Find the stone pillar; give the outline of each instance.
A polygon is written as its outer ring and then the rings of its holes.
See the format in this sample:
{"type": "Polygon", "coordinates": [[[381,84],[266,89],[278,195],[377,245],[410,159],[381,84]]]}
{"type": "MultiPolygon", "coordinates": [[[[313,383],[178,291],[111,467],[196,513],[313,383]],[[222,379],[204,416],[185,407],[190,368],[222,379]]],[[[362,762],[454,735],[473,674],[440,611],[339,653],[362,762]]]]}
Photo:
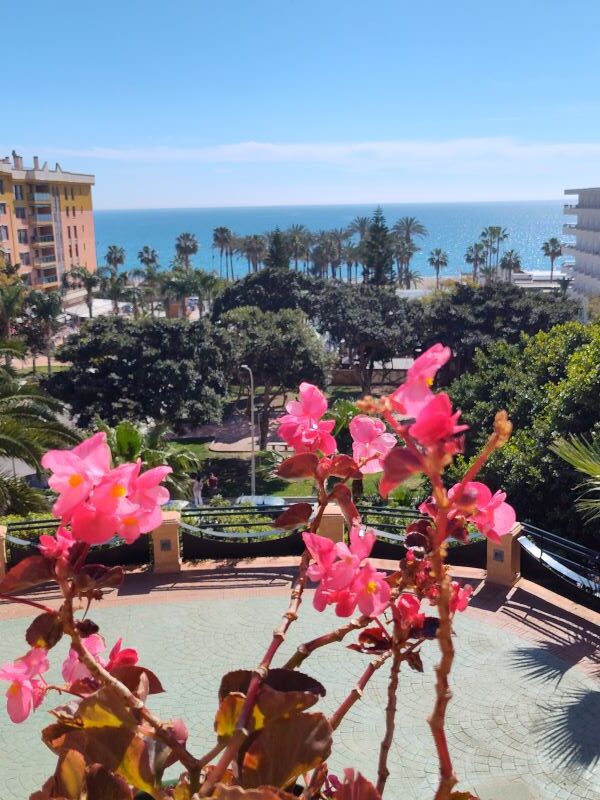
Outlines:
{"type": "Polygon", "coordinates": [[[325,509],[318,531],[320,535],[330,539],[335,542],[344,542],[345,520],[340,508],[336,503],[329,503],[325,509]]]}
{"type": "Polygon", "coordinates": [[[496,584],[504,586],[513,586],[519,579],[521,575],[521,547],[518,542],[518,538],[522,531],[521,523],[516,523],[509,533],[501,537],[501,541],[497,543],[488,539],[487,544],[486,583],[496,584]]]}
{"type": "Polygon", "coordinates": [[[153,568],[153,573],[172,573],[181,571],[181,558],[179,542],[179,531],[180,513],[176,511],[163,511],[162,515],[163,519],[162,524],[151,533],[153,544],[154,563],[153,568]]]}
{"type": "Polygon", "coordinates": [[[6,573],[7,569],[6,536],[7,532],[7,526],[0,526],[0,579],[3,578],[6,573]]]}

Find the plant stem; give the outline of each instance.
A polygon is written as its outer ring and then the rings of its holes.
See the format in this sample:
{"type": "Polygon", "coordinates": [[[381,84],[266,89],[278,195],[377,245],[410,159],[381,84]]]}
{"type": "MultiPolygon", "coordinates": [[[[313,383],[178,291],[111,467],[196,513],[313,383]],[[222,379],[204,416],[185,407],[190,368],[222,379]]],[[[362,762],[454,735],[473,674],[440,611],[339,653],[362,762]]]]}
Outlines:
{"type": "Polygon", "coordinates": [[[300,666],[308,656],[317,649],[324,646],[332,643],[341,641],[347,635],[353,631],[367,626],[371,620],[368,616],[363,615],[352,620],[347,624],[319,637],[299,645],[296,651],[283,666],[284,669],[294,669],[300,666]]]}
{"type": "Polygon", "coordinates": [[[361,699],[365,687],[372,676],[385,662],[392,654],[391,648],[371,661],[363,673],[356,685],[346,697],[337,709],[329,719],[331,725],[333,730],[337,729],[341,723],[345,715],[356,702],[361,699]]]}
{"type": "Polygon", "coordinates": [[[394,644],[393,651],[393,658],[388,685],[388,699],[386,709],[386,723],[385,734],[380,746],[378,769],[377,791],[383,795],[386,782],[389,775],[389,770],[387,764],[388,755],[393,739],[395,727],[395,721],[397,702],[397,693],[400,665],[403,659],[403,655],[399,650],[397,644],[394,644]]]}
{"type": "Polygon", "coordinates": [[[0,600],[7,600],[23,604],[30,606],[47,613],[58,615],[58,612],[44,605],[28,599],[0,593],[0,600]]]}

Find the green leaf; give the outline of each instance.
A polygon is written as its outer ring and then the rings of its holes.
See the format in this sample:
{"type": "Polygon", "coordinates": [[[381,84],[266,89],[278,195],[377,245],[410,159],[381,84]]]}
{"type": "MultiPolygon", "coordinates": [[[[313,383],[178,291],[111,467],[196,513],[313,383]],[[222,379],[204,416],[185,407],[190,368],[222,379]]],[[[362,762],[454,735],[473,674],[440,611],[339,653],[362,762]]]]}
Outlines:
{"type": "Polygon", "coordinates": [[[116,426],[115,431],[116,444],[120,460],[127,462],[131,462],[135,461],[139,454],[143,444],[142,436],[134,424],[127,420],[123,420],[116,426]]]}
{"type": "Polygon", "coordinates": [[[319,713],[312,714],[302,713],[290,719],[280,719],[270,722],[260,731],[251,735],[237,757],[243,788],[255,788],[261,786],[273,786],[284,788],[293,783],[298,776],[316,767],[325,761],[331,752],[332,738],[332,729],[326,717],[319,713]]]}
{"type": "Polygon", "coordinates": [[[5,576],[0,582],[0,593],[7,594],[13,594],[50,581],[54,578],[50,561],[41,556],[31,556],[21,561],[9,570],[5,576]]]}
{"type": "Polygon", "coordinates": [[[48,650],[55,646],[60,640],[63,634],[62,622],[56,613],[45,612],[36,617],[27,629],[25,636],[26,640],[31,647],[36,648],[43,648],[48,650]]]}

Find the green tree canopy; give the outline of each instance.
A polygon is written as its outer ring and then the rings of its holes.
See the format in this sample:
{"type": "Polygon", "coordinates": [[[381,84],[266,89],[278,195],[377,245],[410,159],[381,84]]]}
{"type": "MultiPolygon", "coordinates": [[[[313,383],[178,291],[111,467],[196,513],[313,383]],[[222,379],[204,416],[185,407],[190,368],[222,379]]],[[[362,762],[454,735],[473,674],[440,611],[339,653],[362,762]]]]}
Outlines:
{"type": "Polygon", "coordinates": [[[247,364],[254,373],[255,385],[263,390],[260,396],[261,408],[259,413],[260,443],[261,450],[266,448],[269,423],[275,398],[288,390],[296,390],[302,380],[324,386],[329,361],[320,338],[301,310],[285,309],[278,312],[264,312],[256,307],[242,307],[223,314],[217,322],[218,339],[232,374],[236,374],[242,364],[247,364]]]}
{"type": "Polygon", "coordinates": [[[367,235],[363,241],[363,245],[365,272],[367,282],[379,285],[392,282],[394,277],[393,272],[393,238],[390,234],[382,209],[378,207],[375,211],[370,224],[367,235]]]}
{"type": "Polygon", "coordinates": [[[105,317],[86,321],[79,332],[70,336],[57,353],[58,359],[70,363],[69,368],[52,376],[46,384],[51,393],[70,405],[81,426],[88,426],[96,415],[114,426],[122,419],[163,422],[173,425],[186,421],[199,423],[220,420],[225,387],[221,355],[214,343],[212,325],[204,319],[191,323],[182,320],[150,319],[132,321],[116,317],[105,317]]]}
{"type": "Polygon", "coordinates": [[[255,306],[264,311],[278,311],[285,308],[299,308],[309,315],[314,307],[314,295],[320,291],[322,282],[312,277],[299,272],[266,268],[262,271],[250,274],[228,286],[224,290],[215,300],[212,316],[216,319],[226,312],[242,306],[255,306]]]}
{"type": "Polygon", "coordinates": [[[269,240],[268,251],[264,261],[266,267],[273,269],[289,269],[290,255],[290,248],[287,240],[285,236],[278,227],[270,235],[269,240]]]}

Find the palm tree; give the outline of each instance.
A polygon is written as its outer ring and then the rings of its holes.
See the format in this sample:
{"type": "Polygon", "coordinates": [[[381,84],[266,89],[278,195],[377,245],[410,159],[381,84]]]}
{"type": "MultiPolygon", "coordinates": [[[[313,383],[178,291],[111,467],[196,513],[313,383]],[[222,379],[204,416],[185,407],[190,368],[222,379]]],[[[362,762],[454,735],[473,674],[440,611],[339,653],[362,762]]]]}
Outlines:
{"type": "Polygon", "coordinates": [[[51,358],[53,347],[53,338],[60,326],[59,319],[62,312],[62,298],[60,292],[56,291],[46,292],[38,290],[34,290],[29,293],[27,300],[27,305],[30,313],[42,323],[44,344],[47,360],[48,374],[52,374],[51,358]]]}
{"type": "Polygon", "coordinates": [[[97,273],[92,272],[85,267],[79,266],[73,266],[67,274],[68,285],[73,286],[80,286],[84,288],[86,293],[86,297],[85,302],[88,308],[89,318],[93,318],[93,301],[94,291],[100,284],[100,279],[97,273]]]}
{"type": "Polygon", "coordinates": [[[422,280],[422,274],[418,271],[411,268],[407,268],[404,272],[404,285],[406,289],[417,288],[420,284],[422,280]]]}
{"type": "Polygon", "coordinates": [[[260,267],[267,255],[267,250],[265,238],[262,235],[252,235],[243,237],[240,244],[239,252],[245,257],[252,272],[258,272],[260,267]]]}
{"type": "Polygon", "coordinates": [[[472,265],[473,271],[473,280],[477,282],[479,266],[485,263],[487,256],[487,252],[483,242],[476,242],[469,246],[465,254],[465,262],[472,265]]]}
{"type": "Polygon", "coordinates": [[[413,241],[415,237],[422,238],[428,236],[428,229],[419,220],[414,217],[407,216],[399,219],[392,228],[393,231],[408,242],[413,241]]]}
{"type": "Polygon", "coordinates": [[[435,248],[430,254],[428,258],[428,264],[434,268],[436,275],[436,289],[439,289],[439,282],[440,270],[448,266],[448,254],[440,248],[435,248]]]}
{"type": "Polygon", "coordinates": [[[572,435],[567,439],[560,439],[550,446],[550,449],[579,472],[586,476],[580,487],[586,489],[576,502],[577,509],[590,521],[598,519],[600,515],[600,444],[594,440],[590,441],[583,437],[572,435]]]}
{"type": "Polygon", "coordinates": [[[491,268],[493,264],[493,255],[495,252],[495,240],[493,230],[493,226],[490,226],[483,229],[480,235],[480,242],[484,247],[486,254],[486,265],[491,268]]]}
{"type": "Polygon", "coordinates": [[[521,260],[519,255],[515,250],[511,249],[505,253],[500,261],[500,267],[507,276],[508,278],[508,282],[511,283],[512,277],[512,271],[521,271],[521,260]]]}
{"type": "Polygon", "coordinates": [[[115,315],[119,315],[119,302],[122,298],[127,285],[127,273],[120,273],[111,265],[101,267],[98,271],[100,279],[100,287],[102,294],[112,301],[113,311],[115,315]]]}
{"type": "Polygon", "coordinates": [[[12,329],[15,320],[19,315],[23,307],[26,295],[25,288],[22,282],[18,281],[0,287],[0,339],[6,340],[11,338],[12,329]]]}
{"type": "Polygon", "coordinates": [[[480,268],[480,274],[484,279],[485,285],[487,285],[491,282],[496,278],[496,271],[494,267],[489,265],[486,265],[480,268]]]}
{"type": "Polygon", "coordinates": [[[409,270],[411,258],[419,249],[412,240],[407,241],[405,238],[400,236],[395,232],[392,239],[394,259],[396,260],[398,275],[398,282],[406,288],[411,288],[407,285],[406,274],[409,270]]]}
{"type": "Polygon", "coordinates": [[[144,269],[145,271],[149,268],[158,268],[158,254],[156,250],[146,245],[138,252],[138,260],[144,269]]]}
{"type": "Polygon", "coordinates": [[[347,230],[349,236],[359,235],[359,241],[362,241],[366,236],[368,232],[370,224],[370,218],[366,216],[356,216],[350,223],[347,230]]]}
{"type": "Polygon", "coordinates": [[[550,259],[551,271],[551,283],[553,279],[554,262],[562,255],[562,246],[560,241],[557,237],[552,237],[544,242],[541,249],[544,255],[550,259]]]}
{"type": "Polygon", "coordinates": [[[153,319],[155,315],[155,304],[160,282],[160,270],[158,262],[158,255],[157,251],[145,245],[138,253],[138,259],[143,267],[131,271],[131,275],[137,278],[141,278],[142,283],[140,287],[141,291],[142,302],[148,302],[150,307],[150,314],[153,319]]]}
{"type": "Polygon", "coordinates": [[[500,226],[489,226],[482,231],[481,238],[481,243],[485,246],[488,251],[488,265],[493,267],[498,271],[500,251],[500,244],[508,239],[509,235],[508,231],[500,226]],[[491,260],[493,255],[495,255],[495,261],[491,260]]]}
{"type": "Polygon", "coordinates": [[[177,237],[175,247],[177,258],[187,269],[191,268],[191,256],[195,255],[199,250],[200,247],[195,235],[190,233],[182,233],[177,237]]]}
{"type": "Polygon", "coordinates": [[[119,266],[122,266],[125,262],[126,254],[124,248],[116,245],[110,245],[105,256],[105,261],[109,268],[111,268],[117,273],[119,266]]]}
{"type": "MultiPolygon", "coordinates": [[[[220,277],[223,277],[223,272],[222,268],[223,264],[223,254],[228,252],[229,247],[232,237],[232,233],[229,228],[223,226],[213,229],[213,242],[212,247],[219,250],[220,264],[219,273],[220,277]]],[[[227,272],[227,261],[226,263],[226,273],[225,277],[228,277],[227,272]]]]}
{"type": "Polygon", "coordinates": [[[306,250],[306,234],[309,232],[305,225],[295,224],[289,227],[285,233],[291,258],[294,262],[295,271],[298,271],[299,262],[306,250]]]}

